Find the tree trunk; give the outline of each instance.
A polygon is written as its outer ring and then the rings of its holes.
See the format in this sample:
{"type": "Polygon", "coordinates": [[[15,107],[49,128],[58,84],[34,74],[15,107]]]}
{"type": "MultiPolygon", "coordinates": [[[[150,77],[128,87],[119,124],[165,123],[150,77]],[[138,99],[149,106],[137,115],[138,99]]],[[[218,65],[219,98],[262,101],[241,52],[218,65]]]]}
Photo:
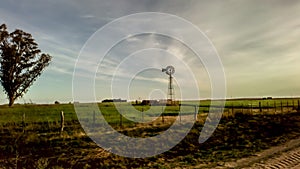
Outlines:
{"type": "Polygon", "coordinates": [[[9,97],[9,107],[12,107],[14,103],[15,99],[13,97],[9,97]]]}

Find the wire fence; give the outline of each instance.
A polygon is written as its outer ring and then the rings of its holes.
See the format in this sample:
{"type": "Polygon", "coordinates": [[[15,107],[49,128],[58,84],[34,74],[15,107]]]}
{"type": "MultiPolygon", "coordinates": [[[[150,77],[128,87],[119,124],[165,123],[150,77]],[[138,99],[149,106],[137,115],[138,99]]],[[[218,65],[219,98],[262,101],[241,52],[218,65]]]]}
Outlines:
{"type": "MultiPolygon", "coordinates": [[[[234,117],[236,113],[251,114],[251,115],[260,114],[274,114],[292,112],[300,112],[300,100],[293,100],[284,100],[254,101],[242,102],[238,103],[234,101],[228,102],[223,106],[217,102],[213,102],[209,104],[196,105],[194,104],[181,104],[174,108],[170,111],[165,112],[163,106],[156,106],[156,110],[155,108],[154,111],[144,111],[144,108],[141,109],[140,114],[128,117],[133,114],[120,113],[111,111],[105,115],[105,119],[110,125],[120,127],[135,126],[141,122],[158,123],[163,124],[168,123],[172,123],[178,118],[180,122],[187,118],[197,121],[199,115],[205,115],[211,110],[214,112],[219,112],[223,110],[223,114],[229,114],[234,117]],[[138,122],[134,121],[138,118],[138,122]]],[[[33,124],[38,125],[45,125],[49,127],[54,127],[57,131],[62,133],[65,127],[75,124],[79,124],[75,111],[74,113],[71,109],[65,109],[67,110],[66,114],[64,111],[60,111],[56,109],[56,110],[51,112],[51,114],[41,114],[38,112],[33,116],[30,112],[14,114],[14,116],[19,116],[16,118],[22,120],[18,122],[13,122],[3,123],[2,121],[2,126],[9,125],[17,125],[21,127],[23,132],[25,132],[27,127],[28,126],[33,124]],[[36,122],[30,118],[35,118],[40,114],[39,118],[39,122],[36,122]],[[55,117],[53,122],[48,120],[48,116],[55,117]]],[[[87,112],[85,120],[91,125],[96,127],[100,123],[98,120],[98,113],[93,111],[94,112],[87,112]]]]}

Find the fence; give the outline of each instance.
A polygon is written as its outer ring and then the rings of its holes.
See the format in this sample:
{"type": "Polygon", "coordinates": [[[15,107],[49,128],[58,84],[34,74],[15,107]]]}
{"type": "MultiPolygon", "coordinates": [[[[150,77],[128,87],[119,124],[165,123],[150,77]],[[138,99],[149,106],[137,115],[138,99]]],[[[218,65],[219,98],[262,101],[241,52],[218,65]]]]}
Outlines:
{"type": "MultiPolygon", "coordinates": [[[[232,104],[228,103],[223,106],[219,105],[216,103],[214,103],[206,105],[201,105],[197,106],[193,104],[180,104],[178,110],[175,111],[177,112],[171,113],[162,113],[160,114],[160,118],[156,119],[159,120],[160,119],[162,123],[166,123],[166,118],[172,116],[178,116],[180,122],[182,121],[183,117],[188,115],[192,115],[193,120],[197,120],[199,114],[203,114],[208,113],[212,108],[213,112],[211,113],[220,111],[223,109],[224,112],[230,113],[233,115],[236,113],[246,113],[255,115],[256,114],[262,114],[260,113],[270,114],[283,113],[295,111],[299,111],[300,109],[300,102],[299,100],[285,101],[280,101],[277,100],[273,101],[257,101],[251,102],[250,100],[248,104],[243,103],[239,104],[233,101],[233,103],[232,104]],[[184,107],[190,107],[189,111],[180,110],[184,107]]],[[[119,114],[119,124],[118,122],[114,123],[110,123],[121,126],[128,124],[129,123],[125,121],[126,118],[121,114],[119,114]]],[[[146,116],[143,109],[142,108],[141,115],[141,119],[143,122],[148,120],[145,120],[146,116]]],[[[94,120],[93,123],[95,123],[94,120]]]]}
{"type": "MultiPolygon", "coordinates": [[[[156,112],[153,114],[145,112],[143,108],[141,110],[141,114],[134,118],[140,118],[139,122],[140,121],[145,122],[149,121],[149,118],[156,118],[156,120],[163,124],[168,123],[173,122],[176,120],[175,116],[179,118],[179,122],[183,121],[185,117],[193,118],[193,120],[197,120],[199,114],[203,114],[207,113],[211,109],[216,112],[220,112],[222,108],[224,111],[224,113],[228,113],[234,116],[235,113],[261,114],[273,114],[300,111],[300,100],[294,100],[272,100],[250,101],[246,102],[244,101],[238,102],[236,101],[226,102],[225,107],[223,107],[215,101],[209,104],[196,106],[192,104],[180,104],[177,108],[173,110],[165,113],[162,106],[157,106],[156,112]]],[[[73,125],[75,120],[78,125],[78,121],[74,119],[75,113],[70,110],[65,110],[68,112],[65,115],[64,111],[57,111],[50,114],[47,116],[55,116],[56,121],[40,121],[39,124],[47,125],[51,127],[51,123],[53,123],[52,127],[54,126],[58,132],[63,133],[66,125],[65,123],[68,122],[68,125],[73,125]],[[64,117],[67,115],[67,118],[64,117]]],[[[134,126],[139,123],[126,118],[127,117],[117,112],[110,112],[106,116],[108,123],[114,126],[134,126]]],[[[30,118],[36,118],[37,114],[31,117],[29,112],[25,112],[28,114],[22,113],[18,113],[19,119],[22,119],[20,123],[13,122],[12,125],[21,125],[21,129],[25,132],[26,128],[29,124],[38,124],[30,118]]],[[[88,112],[86,120],[88,120],[88,123],[95,127],[100,123],[97,120],[97,112],[88,112]]],[[[42,119],[47,119],[46,114],[43,114],[43,117],[39,117],[42,119]]]]}
{"type": "MultiPolygon", "coordinates": [[[[253,104],[253,103],[244,104],[236,105],[232,104],[230,105],[226,105],[224,111],[226,112],[237,113],[235,112],[244,113],[249,113],[253,114],[262,113],[283,113],[295,111],[299,111],[300,109],[300,102],[298,99],[297,101],[293,100],[291,101],[260,101],[253,104]]],[[[217,107],[219,106],[214,106],[217,107]]]]}

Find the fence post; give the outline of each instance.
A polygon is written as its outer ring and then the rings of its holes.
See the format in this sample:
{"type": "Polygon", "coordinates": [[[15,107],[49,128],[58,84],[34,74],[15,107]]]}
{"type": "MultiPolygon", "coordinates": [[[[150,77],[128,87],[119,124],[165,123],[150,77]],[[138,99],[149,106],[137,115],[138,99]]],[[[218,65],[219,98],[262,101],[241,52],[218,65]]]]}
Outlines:
{"type": "Polygon", "coordinates": [[[179,118],[181,124],[181,111],[179,111],[179,118]]]}
{"type": "Polygon", "coordinates": [[[197,121],[198,107],[199,106],[194,106],[195,110],[194,117],[195,121],[197,121]]]}
{"type": "Polygon", "coordinates": [[[296,109],[295,108],[294,99],[292,102],[293,107],[292,110],[296,109]]]}
{"type": "Polygon", "coordinates": [[[95,111],[93,111],[93,128],[95,128],[95,111]]]}
{"type": "Polygon", "coordinates": [[[234,116],[234,107],[232,102],[232,108],[231,106],[232,110],[232,116],[234,116]]]}
{"type": "Polygon", "coordinates": [[[119,126],[122,127],[122,118],[123,120],[122,115],[123,114],[119,113],[120,114],[119,119],[120,117],[120,121],[119,126]]]}
{"type": "Polygon", "coordinates": [[[244,111],[244,104],[242,102],[242,115],[244,111]]]}
{"type": "Polygon", "coordinates": [[[142,108],[141,112],[142,122],[144,122],[144,109],[142,108]]]}
{"type": "Polygon", "coordinates": [[[61,128],[60,132],[62,133],[64,128],[64,112],[62,111],[60,112],[61,118],[61,128]]]}
{"type": "Polygon", "coordinates": [[[259,102],[259,109],[261,113],[262,111],[261,102],[259,102]]]}
{"type": "Polygon", "coordinates": [[[22,122],[23,134],[25,131],[26,124],[25,121],[25,113],[24,111],[22,118],[22,122]]]}
{"type": "Polygon", "coordinates": [[[162,106],[162,111],[161,115],[162,119],[162,123],[164,123],[165,122],[164,117],[164,110],[162,106]]]}

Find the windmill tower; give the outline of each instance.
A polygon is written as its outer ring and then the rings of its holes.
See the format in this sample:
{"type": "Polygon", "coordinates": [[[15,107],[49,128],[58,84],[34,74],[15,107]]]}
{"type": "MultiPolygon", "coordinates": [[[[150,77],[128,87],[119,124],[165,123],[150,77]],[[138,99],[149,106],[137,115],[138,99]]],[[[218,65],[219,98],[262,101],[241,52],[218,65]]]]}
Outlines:
{"type": "Polygon", "coordinates": [[[162,72],[164,72],[168,75],[169,75],[168,93],[167,104],[172,105],[175,103],[174,100],[175,99],[175,95],[173,85],[173,76],[172,76],[175,72],[175,68],[172,66],[167,66],[167,67],[162,69],[162,72]]]}

